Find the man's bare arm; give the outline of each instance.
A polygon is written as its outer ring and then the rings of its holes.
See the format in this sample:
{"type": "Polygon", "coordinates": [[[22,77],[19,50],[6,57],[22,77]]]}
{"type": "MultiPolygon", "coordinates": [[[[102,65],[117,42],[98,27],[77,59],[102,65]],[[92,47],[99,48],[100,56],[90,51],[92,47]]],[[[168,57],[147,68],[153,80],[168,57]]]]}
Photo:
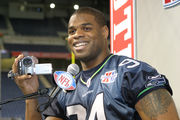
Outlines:
{"type": "Polygon", "coordinates": [[[37,110],[38,103],[37,99],[29,99],[27,100],[26,101],[26,113],[25,111],[26,116],[25,114],[26,120],[41,120],[41,115],[37,110]]]}
{"type": "Polygon", "coordinates": [[[140,100],[139,100],[135,106],[136,110],[137,110],[140,116],[143,120],[179,120],[178,114],[173,100],[171,96],[167,90],[165,89],[157,89],[159,90],[155,90],[144,97],[140,100]]]}
{"type": "MultiPolygon", "coordinates": [[[[30,94],[38,91],[39,86],[38,77],[35,75],[17,75],[19,76],[15,76],[15,82],[17,85],[25,95],[28,94],[30,94]]],[[[37,110],[38,102],[38,100],[36,99],[29,99],[27,100],[26,101],[26,109],[25,116],[26,120],[42,120],[41,115],[37,110]]],[[[13,73],[17,73],[18,71],[18,61],[24,57],[24,55],[22,54],[18,56],[15,60],[12,66],[12,69],[13,73]]],[[[47,120],[63,120],[58,118],[52,117],[48,117],[47,120]]]]}
{"type": "MultiPolygon", "coordinates": [[[[42,120],[41,115],[37,110],[37,107],[38,103],[37,99],[28,99],[30,100],[26,100],[26,120],[42,120]]],[[[49,116],[45,119],[48,120],[63,120],[63,119],[55,117],[49,116]]]]}

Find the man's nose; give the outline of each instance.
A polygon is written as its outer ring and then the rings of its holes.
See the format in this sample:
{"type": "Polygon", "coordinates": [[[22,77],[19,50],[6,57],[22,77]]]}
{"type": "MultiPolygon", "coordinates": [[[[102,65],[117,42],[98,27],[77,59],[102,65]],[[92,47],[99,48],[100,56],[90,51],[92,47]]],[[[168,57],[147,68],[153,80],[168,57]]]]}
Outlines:
{"type": "Polygon", "coordinates": [[[75,35],[74,33],[74,38],[78,38],[84,36],[84,34],[83,30],[79,29],[77,29],[75,35]]]}

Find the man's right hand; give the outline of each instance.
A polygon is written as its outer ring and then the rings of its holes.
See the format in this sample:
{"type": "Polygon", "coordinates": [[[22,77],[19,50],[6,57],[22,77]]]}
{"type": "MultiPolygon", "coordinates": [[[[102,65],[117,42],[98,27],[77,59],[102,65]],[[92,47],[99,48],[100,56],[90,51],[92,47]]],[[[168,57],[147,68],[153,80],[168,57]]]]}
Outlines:
{"type": "MultiPolygon", "coordinates": [[[[39,85],[38,79],[37,75],[18,75],[14,77],[16,83],[21,90],[24,94],[28,94],[33,93],[38,91],[39,85]]],[[[26,110],[25,119],[28,120],[41,120],[42,118],[41,119],[41,114],[37,111],[38,101],[37,99],[27,99],[26,102],[26,110]]],[[[12,72],[14,73],[18,73],[18,61],[24,57],[24,55],[22,54],[18,56],[15,60],[12,66],[12,72]]],[[[46,118],[46,120],[62,120],[62,119],[54,117],[49,116],[49,117],[46,118]]]]}
{"type": "MultiPolygon", "coordinates": [[[[35,75],[18,75],[14,77],[16,83],[21,90],[24,94],[28,94],[33,93],[38,91],[39,86],[38,77],[35,75]]],[[[17,73],[18,71],[18,61],[24,57],[24,55],[22,54],[18,56],[15,60],[12,66],[12,71],[13,73],[17,73]]]]}

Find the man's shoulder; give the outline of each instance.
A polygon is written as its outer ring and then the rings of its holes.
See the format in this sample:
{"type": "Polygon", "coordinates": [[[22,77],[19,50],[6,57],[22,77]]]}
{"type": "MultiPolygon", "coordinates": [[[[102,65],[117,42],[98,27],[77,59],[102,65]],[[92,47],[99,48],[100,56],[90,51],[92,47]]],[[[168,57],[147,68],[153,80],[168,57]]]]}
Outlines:
{"type": "Polygon", "coordinates": [[[143,70],[144,71],[153,71],[155,70],[156,72],[155,68],[152,67],[152,66],[145,62],[138,60],[135,59],[127,56],[119,55],[113,55],[113,56],[109,61],[107,65],[107,68],[115,68],[121,71],[122,73],[122,71],[127,72],[135,72],[143,70]]]}
{"type": "Polygon", "coordinates": [[[127,61],[131,61],[129,60],[134,61],[142,62],[140,61],[135,59],[127,56],[122,55],[118,55],[114,54],[111,60],[112,61],[116,61],[120,63],[121,63],[121,62],[126,60],[127,61]]]}
{"type": "Polygon", "coordinates": [[[138,66],[142,63],[144,64],[144,63],[140,61],[129,57],[128,56],[118,55],[113,55],[113,56],[108,63],[109,64],[112,66],[126,67],[125,68],[128,67],[126,68],[130,68],[137,67],[138,66]]]}

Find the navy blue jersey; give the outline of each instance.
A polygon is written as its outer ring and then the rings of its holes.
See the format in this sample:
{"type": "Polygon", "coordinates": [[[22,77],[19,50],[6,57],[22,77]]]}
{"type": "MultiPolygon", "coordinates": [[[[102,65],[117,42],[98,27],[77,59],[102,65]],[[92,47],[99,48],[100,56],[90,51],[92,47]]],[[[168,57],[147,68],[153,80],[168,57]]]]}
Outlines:
{"type": "Polygon", "coordinates": [[[136,110],[135,109],[135,105],[141,98],[149,93],[153,90],[161,88],[166,88],[172,95],[172,91],[167,80],[164,75],[159,74],[154,68],[147,64],[143,62],[132,59],[125,56],[119,56],[116,55],[112,56],[108,56],[101,64],[96,67],[86,71],[82,71],[76,76],[77,84],[77,88],[73,91],[69,91],[67,92],[61,91],[58,96],[52,103],[43,113],[44,117],[50,116],[54,116],[69,120],[141,120],[136,110]],[[96,72],[97,72],[89,82],[88,79],[96,72]],[[84,82],[79,79],[81,78],[84,82]]]}

